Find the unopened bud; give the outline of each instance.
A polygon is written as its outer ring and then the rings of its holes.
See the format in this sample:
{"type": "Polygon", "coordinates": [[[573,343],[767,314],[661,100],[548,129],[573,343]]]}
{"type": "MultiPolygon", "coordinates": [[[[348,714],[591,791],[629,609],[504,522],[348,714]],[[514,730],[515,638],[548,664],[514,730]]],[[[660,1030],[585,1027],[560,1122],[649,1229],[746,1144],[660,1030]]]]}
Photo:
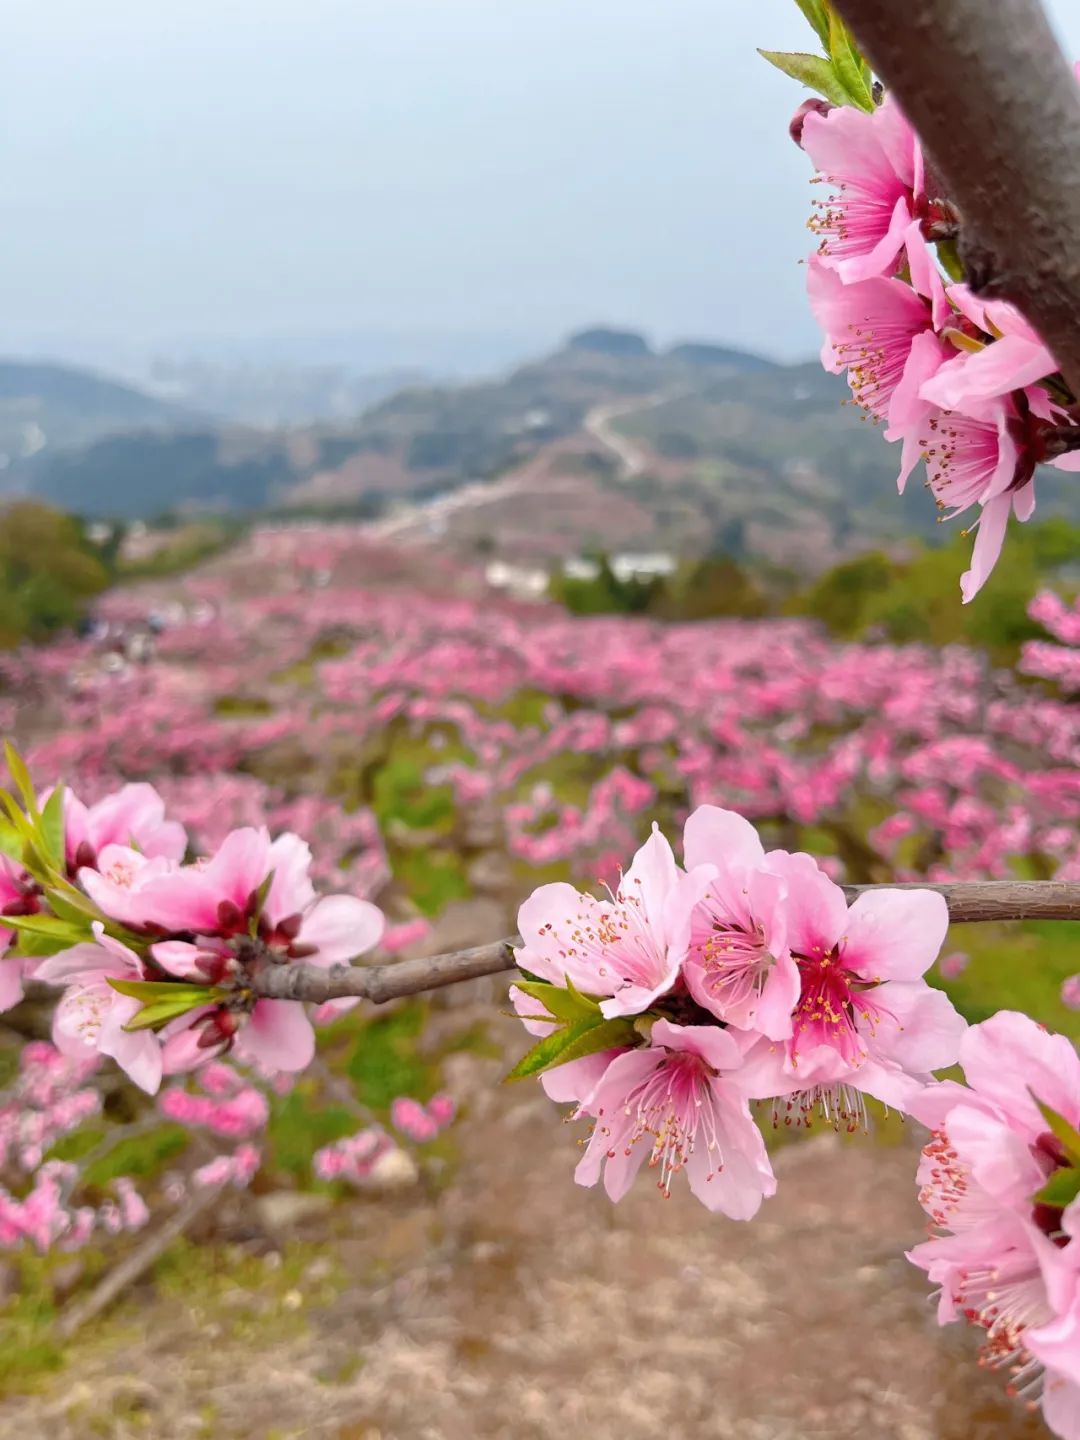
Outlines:
{"type": "Polygon", "coordinates": [[[246,925],[243,913],[233,901],[225,899],[218,903],[217,916],[220,931],[225,934],[236,933],[245,929],[246,925]]]}
{"type": "Polygon", "coordinates": [[[796,145],[802,148],[802,136],[805,120],[808,114],[826,115],[835,107],[830,103],[824,100],[812,97],[803,102],[796,111],[789,125],[789,134],[796,145]]]}
{"type": "Polygon", "coordinates": [[[74,862],[75,868],[95,868],[97,857],[96,852],[93,846],[89,841],[84,839],[79,844],[75,853],[74,862]]]}

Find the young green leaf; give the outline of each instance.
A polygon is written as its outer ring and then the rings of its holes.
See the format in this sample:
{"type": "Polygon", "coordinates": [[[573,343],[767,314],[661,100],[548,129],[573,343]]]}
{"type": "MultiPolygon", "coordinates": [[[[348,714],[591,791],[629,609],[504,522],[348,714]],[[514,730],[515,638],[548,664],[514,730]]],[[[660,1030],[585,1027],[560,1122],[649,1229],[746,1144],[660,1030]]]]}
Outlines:
{"type": "Polygon", "coordinates": [[[1063,1168],[1054,1172],[1034,1198],[1035,1202],[1063,1209],[1080,1195],[1080,1169],[1063,1168]]]}
{"type": "Polygon", "coordinates": [[[92,936],[88,927],[65,919],[43,914],[34,914],[25,916],[4,916],[2,922],[4,927],[13,929],[21,934],[26,933],[64,940],[67,946],[91,940],[92,936]]]}
{"type": "Polygon", "coordinates": [[[40,815],[30,774],[20,754],[10,742],[4,741],[4,753],[9,772],[23,802],[27,815],[36,822],[40,815]]]}
{"type": "Polygon", "coordinates": [[[64,871],[65,865],[64,788],[59,783],[53,790],[42,811],[40,829],[46,854],[57,870],[64,871]]]}
{"type": "Polygon", "coordinates": [[[149,1003],[181,994],[189,994],[193,991],[212,993],[204,987],[189,986],[183,981],[153,981],[129,980],[106,976],[109,985],[120,994],[149,1003]]]}
{"type": "Polygon", "coordinates": [[[826,48],[829,43],[829,19],[828,8],[824,0],[794,0],[826,48]]]}
{"type": "Polygon", "coordinates": [[[22,844],[17,830],[6,820],[0,819],[0,853],[12,859],[21,861],[22,844]]]}
{"type": "Polygon", "coordinates": [[[819,56],[793,52],[778,52],[760,49],[758,53],[771,64],[787,75],[819,93],[835,105],[848,105],[852,103],[847,91],[836,75],[831,62],[819,56]]]}
{"type": "Polygon", "coordinates": [[[640,1040],[631,1017],[616,1017],[602,1021],[577,1038],[569,1042],[560,1053],[559,1058],[544,1068],[551,1068],[610,1049],[636,1046],[640,1040]]]}
{"type": "Polygon", "coordinates": [[[1032,1096],[1050,1131],[1059,1141],[1072,1164],[1080,1168],[1080,1133],[1063,1117],[1042,1102],[1036,1096],[1032,1096]]]}
{"type": "MultiPolygon", "coordinates": [[[[195,994],[181,994],[173,998],[160,1000],[146,1005],[122,1028],[129,1033],[145,1029],[155,1029],[166,1024],[191,1010],[207,1003],[213,996],[213,992],[208,990],[196,990],[195,994]]],[[[181,987],[173,986],[174,990],[189,990],[195,987],[181,987]]]]}
{"type": "Polygon", "coordinates": [[[14,830],[19,839],[20,849],[16,857],[21,860],[22,856],[22,847],[34,839],[34,828],[12,795],[7,790],[0,790],[0,808],[6,813],[10,827],[14,830]]]}
{"type": "Polygon", "coordinates": [[[847,95],[847,103],[869,112],[875,108],[872,92],[869,68],[858,50],[853,37],[837,12],[830,9],[829,20],[830,24],[828,46],[834,73],[847,95]]]}
{"type": "Polygon", "coordinates": [[[271,870],[253,893],[251,900],[249,923],[249,932],[252,938],[257,936],[260,919],[273,882],[275,871],[271,870]]]}
{"type": "Polygon", "coordinates": [[[631,1020],[621,1017],[606,1021],[598,1011],[593,1015],[564,1027],[539,1041],[514,1067],[505,1078],[509,1081],[526,1078],[588,1055],[619,1046],[630,1046],[636,1044],[638,1039],[631,1020]]]}
{"type": "Polygon", "coordinates": [[[534,981],[516,981],[516,988],[535,1000],[546,1009],[552,1018],[570,1024],[599,1013],[598,1003],[572,989],[567,989],[544,982],[534,981]]]}

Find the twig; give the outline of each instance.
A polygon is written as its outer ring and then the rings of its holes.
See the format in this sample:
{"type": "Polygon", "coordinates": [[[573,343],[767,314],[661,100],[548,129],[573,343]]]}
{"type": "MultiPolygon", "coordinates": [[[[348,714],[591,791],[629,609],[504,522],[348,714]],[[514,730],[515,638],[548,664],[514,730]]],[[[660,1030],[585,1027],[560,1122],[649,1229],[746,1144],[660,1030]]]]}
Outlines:
{"type": "Polygon", "coordinates": [[[217,1200],[221,1186],[207,1186],[194,1192],[166,1219],[154,1228],[139,1245],[107,1273],[84,1299],[66,1308],[58,1318],[55,1329],[59,1339],[67,1341],[81,1328],[106,1310],[121,1294],[142,1277],[169,1247],[217,1200]]]}
{"type": "Polygon", "coordinates": [[[916,129],[961,216],[960,250],[974,288],[1016,303],[1054,352],[1074,395],[1080,397],[1080,109],[1080,90],[1057,44],[1040,0],[833,0],[916,129]]]}
{"type": "MultiPolygon", "coordinates": [[[[255,977],[251,988],[262,998],[301,1000],[320,1004],[334,998],[357,997],[376,1004],[516,968],[515,947],[522,943],[518,935],[476,948],[372,967],[336,965],[324,969],[303,964],[272,967],[255,977]]],[[[891,886],[859,885],[841,887],[850,902],[864,893],[887,889],[933,890],[946,897],[951,922],[962,923],[1032,919],[1080,920],[1080,882],[989,881],[936,884],[914,882],[891,886]]]]}

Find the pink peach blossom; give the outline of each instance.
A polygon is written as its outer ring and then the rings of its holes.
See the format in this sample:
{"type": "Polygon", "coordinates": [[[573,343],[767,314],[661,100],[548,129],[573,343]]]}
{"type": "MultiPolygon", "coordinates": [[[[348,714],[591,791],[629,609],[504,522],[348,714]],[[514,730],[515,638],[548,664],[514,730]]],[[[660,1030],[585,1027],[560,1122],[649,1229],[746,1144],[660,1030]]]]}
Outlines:
{"type": "Polygon", "coordinates": [[[687,820],[684,832],[685,859],[690,868],[710,865],[717,873],[693,911],[689,949],[682,977],[695,1001],[723,1021],[743,1029],[753,1029],[780,1041],[792,1034],[792,1012],[799,998],[800,975],[786,944],[782,879],[767,868],[766,855],[753,825],[733,812],[706,805],[698,807],[687,820]]]}
{"type": "Polygon", "coordinates": [[[916,135],[889,94],[871,114],[851,107],[837,107],[825,113],[807,112],[802,123],[801,144],[818,171],[820,181],[833,189],[826,199],[818,202],[811,228],[820,238],[819,254],[824,264],[835,271],[845,284],[893,274],[915,218],[915,189],[921,180],[922,162],[916,135]]]}
{"type": "Polygon", "coordinates": [[[601,1008],[606,1017],[640,1013],[675,984],[689,945],[693,905],[713,877],[711,869],[705,866],[688,875],[679,869],[667,840],[655,826],[610,900],[599,900],[564,883],[542,886],[520,907],[519,928],[525,944],[519,952],[521,968],[554,984],[563,986],[567,977],[584,993],[604,997],[601,1008]]]}
{"type": "Polygon", "coordinates": [[[94,922],[95,942],[77,945],[39,962],[36,976],[47,983],[65,986],[53,1016],[53,1042],[62,1053],[79,1059],[101,1053],[115,1059],[135,1083],[150,1094],[156,1093],[162,1077],[161,1044],[150,1030],[129,1031],[124,1028],[140,1009],[140,1002],[111,988],[109,979],[142,980],[148,978],[143,963],[132,950],[104,932],[101,922],[94,922]]]}
{"type": "Polygon", "coordinates": [[[133,848],[149,858],[161,857],[173,862],[182,861],[187,845],[187,835],[182,824],[166,818],[165,802],[152,785],[145,783],[130,783],[88,807],[71,790],[64,790],[65,847],[68,865],[73,868],[95,867],[99,853],[107,846],[114,845],[133,848]]]}
{"type": "Polygon", "coordinates": [[[807,855],[772,852],[768,862],[784,880],[786,940],[800,974],[800,993],[794,1010],[792,1038],[769,1055],[754,1083],[757,1095],[790,1096],[790,1107],[807,1112],[818,1108],[830,1118],[855,1124],[862,1118],[864,1093],[902,1110],[934,1070],[953,1063],[965,1023],[943,992],[930,988],[922,977],[937,958],[949,923],[945,900],[933,891],[882,888],[860,895],[849,908],[843,893],[807,855]]]}
{"type": "Polygon", "coordinates": [[[969,1089],[951,1082],[929,1087],[910,1108],[934,1130],[919,1167],[920,1201],[939,1232],[908,1255],[939,1286],[939,1324],[964,1316],[985,1331],[984,1363],[1011,1371],[1010,1391],[1040,1399],[1047,1424],[1064,1440],[1079,1440],[1080,1424],[1080,1198],[1061,1208],[1034,1198],[1052,1174],[1075,1164],[1041,1114],[1036,1098],[1075,1128],[1080,1121],[1080,1057],[1066,1037],[1049,1034],[1026,1016],[1001,1011],[963,1036],[959,1054],[969,1089]]]}
{"type": "Polygon", "coordinates": [[[738,1076],[745,1055],[733,1032],[714,1026],[682,1026],[661,1020],[653,1024],[651,1045],[614,1058],[578,1113],[594,1118],[594,1130],[574,1176],[579,1184],[592,1187],[603,1176],[607,1196],[616,1202],[626,1194],[645,1160],[658,1171],[658,1188],[669,1194],[673,1176],[685,1170],[691,1191],[707,1208],[744,1221],[754,1217],[764,1197],[775,1194],[776,1184],[760,1132],[751,1116],[738,1076]]]}

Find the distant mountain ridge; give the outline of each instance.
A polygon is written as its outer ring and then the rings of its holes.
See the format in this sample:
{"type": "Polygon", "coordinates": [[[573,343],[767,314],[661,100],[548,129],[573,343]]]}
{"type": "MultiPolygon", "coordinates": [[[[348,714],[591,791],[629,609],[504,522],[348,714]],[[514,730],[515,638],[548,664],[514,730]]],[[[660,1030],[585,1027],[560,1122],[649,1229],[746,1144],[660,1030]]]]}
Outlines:
{"type": "MultiPolygon", "coordinates": [[[[811,571],[875,545],[900,543],[909,533],[940,539],[935,507],[917,485],[900,501],[895,494],[896,453],[851,405],[845,383],[813,362],[794,366],[707,341],[688,341],[657,352],[639,332],[596,326],[572,335],[560,349],[493,379],[465,384],[412,385],[339,422],[261,429],[213,420],[98,376],[59,367],[0,363],[0,432],[16,436],[0,474],[0,494],[31,494],[94,517],[132,519],[209,510],[394,516],[385,533],[533,563],[598,547],[703,553],[717,548],[811,571]],[[446,508],[443,498],[461,494],[465,500],[446,508]]],[[[1040,483],[1040,504],[1080,520],[1078,495],[1052,471],[1040,483]]]]}

